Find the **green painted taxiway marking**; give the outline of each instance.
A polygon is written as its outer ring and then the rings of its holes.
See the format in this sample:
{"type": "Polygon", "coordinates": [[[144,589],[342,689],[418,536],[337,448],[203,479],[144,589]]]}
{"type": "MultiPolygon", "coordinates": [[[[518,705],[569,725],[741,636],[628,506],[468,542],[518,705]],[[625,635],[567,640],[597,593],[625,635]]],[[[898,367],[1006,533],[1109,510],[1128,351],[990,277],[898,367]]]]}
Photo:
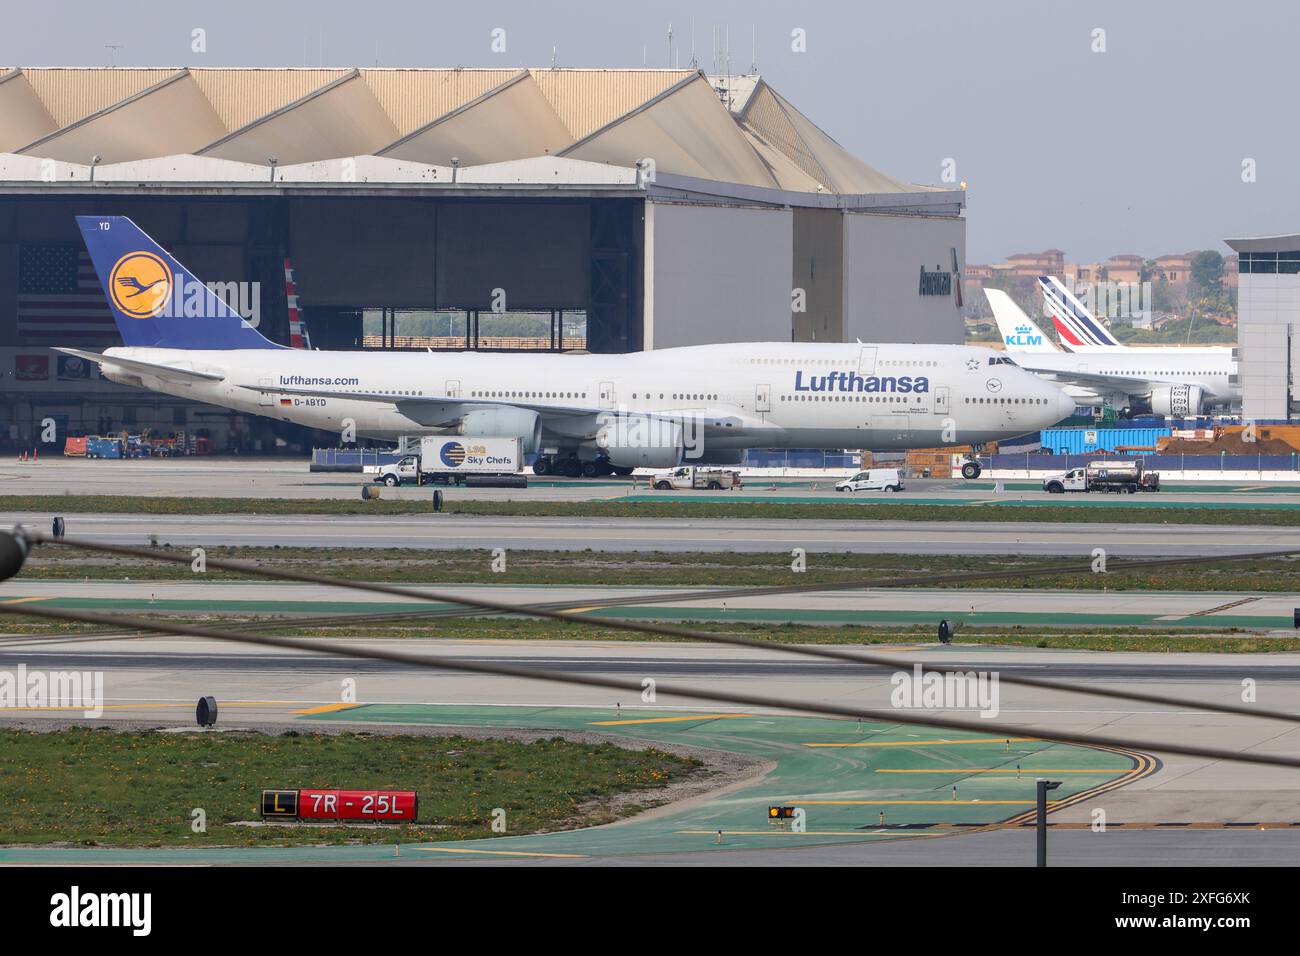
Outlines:
{"type": "Polygon", "coordinates": [[[722,846],[730,848],[866,841],[903,836],[925,837],[925,830],[879,829],[879,814],[884,809],[887,825],[996,822],[1015,813],[1021,801],[1032,801],[1036,768],[1068,767],[1093,773],[1071,774],[1058,793],[1061,799],[1132,772],[1135,763],[1124,755],[1076,747],[966,733],[940,734],[902,724],[857,723],[850,720],[721,712],[567,708],[503,708],[444,705],[368,705],[335,715],[325,714],[305,719],[604,731],[652,742],[678,742],[753,756],[776,764],[766,776],[725,795],[642,821],[634,820],[614,826],[525,837],[433,845],[446,849],[484,849],[598,855],[697,850],[705,853],[718,846],[716,832],[723,830],[722,846]],[[807,805],[804,833],[767,824],[768,805],[807,805]],[[852,744],[868,742],[895,746],[861,747],[817,747],[809,744],[852,744]],[[882,769],[925,770],[934,773],[876,774],[882,769]]]}
{"type": "MultiPolygon", "coordinates": [[[[1097,787],[1135,779],[1139,761],[1119,753],[1034,740],[1007,740],[994,734],[938,733],[931,728],[810,717],[679,710],[364,704],[346,711],[300,716],[304,726],[314,722],[581,731],[617,734],[648,744],[679,743],[745,755],[773,765],[768,772],[721,795],[712,795],[651,815],[601,827],[526,836],[404,845],[402,856],[453,857],[458,854],[530,858],[660,853],[935,838],[928,824],[987,824],[1010,818],[1033,800],[1036,775],[1069,767],[1055,798],[1063,801],[1097,787]],[[805,806],[804,831],[769,824],[766,809],[773,805],[805,806]]],[[[87,848],[0,848],[0,863],[240,863],[381,862],[394,858],[391,845],[147,850],[99,850],[87,848]]],[[[480,803],[485,820],[497,805],[491,793],[482,793],[480,803]]],[[[264,781],[252,781],[250,801],[264,781]]]]}

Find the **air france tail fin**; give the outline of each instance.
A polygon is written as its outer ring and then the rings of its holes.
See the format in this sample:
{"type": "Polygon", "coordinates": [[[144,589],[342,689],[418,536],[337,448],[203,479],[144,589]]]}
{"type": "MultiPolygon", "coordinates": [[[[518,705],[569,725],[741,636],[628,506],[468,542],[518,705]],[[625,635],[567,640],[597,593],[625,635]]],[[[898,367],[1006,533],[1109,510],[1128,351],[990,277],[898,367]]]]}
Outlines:
{"type": "Polygon", "coordinates": [[[283,348],[263,336],[224,301],[125,216],[77,216],[77,222],[125,345],[198,350],[261,349],[283,348]]]}
{"type": "Polygon", "coordinates": [[[997,289],[986,288],[984,291],[994,315],[995,320],[1006,348],[1010,352],[1021,352],[1038,353],[1059,351],[1053,343],[1010,297],[1007,293],[997,289]]]}
{"type": "Polygon", "coordinates": [[[1109,331],[1075,296],[1056,276],[1039,276],[1038,281],[1054,323],[1067,349],[1125,348],[1109,331]]]}

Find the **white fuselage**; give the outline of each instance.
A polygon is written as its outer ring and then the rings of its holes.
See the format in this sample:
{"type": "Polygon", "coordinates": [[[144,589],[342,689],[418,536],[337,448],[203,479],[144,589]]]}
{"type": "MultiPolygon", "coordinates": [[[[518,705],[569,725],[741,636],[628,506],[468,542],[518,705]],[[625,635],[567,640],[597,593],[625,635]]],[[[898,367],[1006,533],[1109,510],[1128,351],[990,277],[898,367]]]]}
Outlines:
{"type": "Polygon", "coordinates": [[[907,448],[990,441],[1050,426],[1070,414],[1074,403],[1052,384],[1015,366],[1003,355],[986,348],[951,345],[752,343],[686,347],[627,354],[510,354],[475,352],[346,352],[256,349],[213,351],[132,347],[107,350],[105,374],[114,380],[319,429],[343,432],[351,420],[358,435],[379,438],[456,432],[458,417],[471,409],[504,405],[538,410],[547,444],[579,445],[592,439],[602,412],[702,420],[714,448],[781,447],[907,448]],[[179,382],[111,366],[113,356],[221,375],[220,381],[179,382]],[[374,400],[375,393],[392,397],[392,402],[374,400]]]}
{"type": "Polygon", "coordinates": [[[1105,398],[1109,392],[1146,400],[1161,387],[1185,385],[1200,387],[1208,405],[1225,405],[1240,402],[1241,390],[1237,378],[1237,364],[1230,349],[1188,351],[1164,348],[1113,347],[1084,353],[1038,353],[1023,358],[1025,364],[1040,372],[1051,372],[1060,384],[1071,383],[1071,392],[1081,399],[1089,392],[1105,398]],[[1116,379],[1115,388],[1107,390],[1105,379],[1116,379]]]}

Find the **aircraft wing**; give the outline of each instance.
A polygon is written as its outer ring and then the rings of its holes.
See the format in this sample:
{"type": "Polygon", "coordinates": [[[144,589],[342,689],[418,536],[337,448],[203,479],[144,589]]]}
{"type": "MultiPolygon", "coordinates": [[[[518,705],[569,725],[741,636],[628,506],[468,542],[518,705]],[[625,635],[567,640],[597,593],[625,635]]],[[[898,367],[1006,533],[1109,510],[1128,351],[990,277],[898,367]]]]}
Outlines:
{"type": "Polygon", "coordinates": [[[1144,395],[1151,391],[1151,382],[1146,379],[1113,376],[1094,373],[1047,368],[1035,366],[1032,362],[1021,359],[1016,363],[1022,368],[1058,382],[1072,384],[1114,392],[1121,391],[1137,395],[1144,395]]]}
{"type": "Polygon", "coordinates": [[[600,413],[602,409],[576,406],[561,406],[506,399],[485,399],[445,396],[409,396],[380,393],[330,390],[277,386],[267,389],[251,385],[242,386],[255,391],[265,391],[310,397],[338,398],[358,401],[393,404],[400,407],[403,411],[410,410],[445,408],[450,407],[503,405],[533,410],[541,413],[571,416],[591,415],[600,413]]]}
{"type": "Polygon", "coordinates": [[[225,376],[220,374],[114,356],[107,356],[94,352],[65,347],[54,347],[54,351],[60,352],[104,365],[113,365],[129,371],[183,384],[191,384],[197,381],[222,381],[225,376]]]}
{"type": "MultiPolygon", "coordinates": [[[[439,426],[453,422],[472,406],[482,407],[498,405],[520,408],[538,412],[543,418],[632,417],[676,421],[686,418],[699,419],[706,430],[744,427],[749,428],[758,423],[742,419],[731,413],[717,415],[706,409],[685,409],[679,412],[635,412],[617,409],[605,409],[587,406],[562,406],[516,399],[491,399],[444,396],[407,396],[386,394],[378,392],[361,392],[275,386],[268,390],[278,393],[308,397],[340,398],[359,401],[392,404],[403,414],[424,425],[439,426]]],[[[243,385],[254,391],[266,390],[254,385],[243,385]]]]}

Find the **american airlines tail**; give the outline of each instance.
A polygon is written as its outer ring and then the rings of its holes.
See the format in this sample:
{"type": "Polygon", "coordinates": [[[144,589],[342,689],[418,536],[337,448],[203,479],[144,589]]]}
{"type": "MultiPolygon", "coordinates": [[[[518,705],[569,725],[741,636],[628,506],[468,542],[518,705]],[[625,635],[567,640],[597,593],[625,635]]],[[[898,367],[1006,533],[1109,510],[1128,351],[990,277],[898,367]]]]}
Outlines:
{"type": "Polygon", "coordinates": [[[294,272],[289,257],[284,257],[285,290],[290,336],[290,347],[297,349],[311,349],[311,343],[306,324],[303,320],[298,302],[294,272]]]}
{"type": "Polygon", "coordinates": [[[285,348],[266,339],[223,300],[155,242],[128,217],[121,216],[77,216],[77,221],[125,346],[204,350],[265,349],[285,348]]]}
{"type": "Polygon", "coordinates": [[[984,292],[988,300],[1001,336],[1008,352],[1039,353],[1052,353],[1060,351],[1042,331],[1003,290],[985,288],[984,292]]]}
{"type": "Polygon", "coordinates": [[[1109,331],[1075,296],[1056,276],[1039,276],[1038,281],[1054,323],[1063,345],[1067,351],[1090,350],[1112,348],[1125,348],[1109,331]]]}

